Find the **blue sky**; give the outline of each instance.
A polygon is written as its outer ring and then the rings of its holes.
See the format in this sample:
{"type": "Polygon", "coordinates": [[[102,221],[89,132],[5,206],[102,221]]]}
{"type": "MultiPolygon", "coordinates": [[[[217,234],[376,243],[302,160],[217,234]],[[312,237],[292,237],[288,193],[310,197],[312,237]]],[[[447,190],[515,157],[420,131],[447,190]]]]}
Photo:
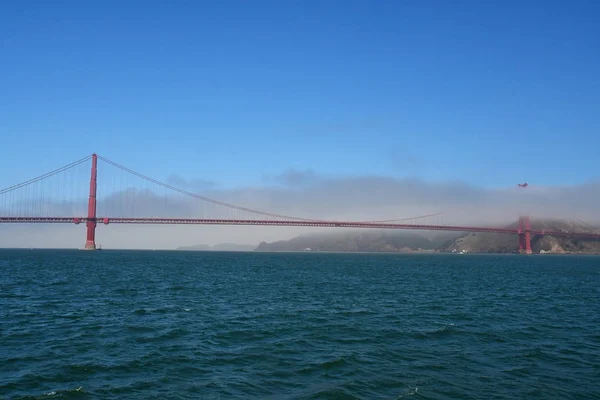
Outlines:
{"type": "Polygon", "coordinates": [[[0,11],[0,188],[96,152],[160,180],[174,174],[187,179],[211,180],[226,187],[264,184],[264,178],[293,168],[331,175],[378,175],[420,178],[429,181],[461,181],[489,187],[509,186],[524,181],[539,185],[561,185],[597,180],[600,139],[600,5],[597,1],[511,1],[499,2],[471,1],[251,1],[179,1],[78,2],[74,1],[43,2],[37,1],[1,2],[0,11]]]}

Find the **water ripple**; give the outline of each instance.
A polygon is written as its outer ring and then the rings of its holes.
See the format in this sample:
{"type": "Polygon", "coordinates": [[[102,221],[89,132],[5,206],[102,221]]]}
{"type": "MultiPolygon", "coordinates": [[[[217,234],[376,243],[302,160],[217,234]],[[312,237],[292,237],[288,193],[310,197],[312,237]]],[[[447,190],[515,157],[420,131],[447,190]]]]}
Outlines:
{"type": "Polygon", "coordinates": [[[216,399],[246,398],[267,399],[503,399],[508,398],[595,399],[600,391],[600,308],[600,258],[572,256],[543,257],[497,256],[292,254],[142,252],[1,251],[0,258],[0,399],[145,399],[149,398],[216,399]]]}

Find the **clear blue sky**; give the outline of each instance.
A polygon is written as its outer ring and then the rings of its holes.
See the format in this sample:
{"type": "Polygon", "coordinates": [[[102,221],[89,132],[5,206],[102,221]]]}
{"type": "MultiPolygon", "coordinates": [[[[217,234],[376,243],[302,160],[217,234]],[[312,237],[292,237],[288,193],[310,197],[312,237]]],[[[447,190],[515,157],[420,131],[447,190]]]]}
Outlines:
{"type": "Polygon", "coordinates": [[[598,178],[600,150],[600,2],[594,1],[212,1],[126,1],[81,2],[3,1],[0,10],[0,188],[95,152],[162,180],[173,173],[189,178],[209,179],[227,186],[261,183],[262,175],[279,173],[290,167],[338,175],[377,174],[400,177],[410,175],[429,180],[459,180],[489,186],[508,186],[524,180],[538,184],[568,184],[598,178]]]}

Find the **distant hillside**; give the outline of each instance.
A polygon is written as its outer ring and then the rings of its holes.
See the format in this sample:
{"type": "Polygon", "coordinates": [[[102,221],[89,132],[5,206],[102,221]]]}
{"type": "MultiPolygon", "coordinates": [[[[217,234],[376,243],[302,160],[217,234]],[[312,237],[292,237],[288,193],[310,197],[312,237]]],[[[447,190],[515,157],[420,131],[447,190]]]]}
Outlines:
{"type": "MultiPolygon", "coordinates": [[[[257,247],[255,251],[275,252],[317,251],[332,252],[415,252],[432,251],[441,252],[464,251],[474,253],[512,253],[518,251],[518,240],[516,235],[510,234],[434,232],[384,230],[366,230],[359,229],[353,230],[302,235],[289,240],[276,241],[271,243],[263,242],[257,247]]],[[[600,240],[586,240],[545,236],[533,236],[531,240],[533,253],[600,253],[600,240]]],[[[594,233],[600,233],[600,228],[592,227],[584,223],[560,220],[532,220],[532,228],[559,231],[563,230],[594,233]]],[[[517,228],[517,222],[506,226],[510,228],[517,228]]]]}
{"type": "Polygon", "coordinates": [[[221,243],[212,246],[208,245],[202,245],[186,246],[178,247],[177,250],[192,251],[252,251],[257,247],[253,245],[230,243],[221,243]]]}
{"type": "MultiPolygon", "coordinates": [[[[440,247],[438,250],[446,252],[454,250],[481,253],[511,253],[518,250],[518,244],[516,235],[490,233],[470,233],[449,241],[440,247]]],[[[533,253],[600,253],[600,240],[586,240],[570,238],[545,236],[532,236],[531,243],[533,253]]],[[[595,233],[600,233],[600,229],[593,227],[581,222],[560,220],[531,220],[533,229],[540,229],[556,231],[573,231],[595,233]]],[[[517,222],[507,226],[508,228],[517,228],[517,222]]]]}
{"type": "Polygon", "coordinates": [[[455,238],[457,234],[435,234],[430,237],[414,232],[382,230],[356,230],[331,233],[316,233],[299,236],[289,240],[284,240],[271,243],[261,242],[256,251],[272,252],[301,251],[352,252],[399,252],[432,251],[444,243],[448,242],[449,238],[455,238]]]}

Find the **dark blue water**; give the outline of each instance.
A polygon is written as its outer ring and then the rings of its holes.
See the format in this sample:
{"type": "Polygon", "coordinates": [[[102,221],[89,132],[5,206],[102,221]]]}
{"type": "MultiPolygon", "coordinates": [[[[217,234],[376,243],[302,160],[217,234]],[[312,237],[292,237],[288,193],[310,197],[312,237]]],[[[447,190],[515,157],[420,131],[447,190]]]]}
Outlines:
{"type": "Polygon", "coordinates": [[[572,256],[375,255],[136,252],[27,251],[5,250],[0,251],[0,398],[172,399],[398,399],[403,397],[434,399],[600,399],[600,257],[572,256]]]}

